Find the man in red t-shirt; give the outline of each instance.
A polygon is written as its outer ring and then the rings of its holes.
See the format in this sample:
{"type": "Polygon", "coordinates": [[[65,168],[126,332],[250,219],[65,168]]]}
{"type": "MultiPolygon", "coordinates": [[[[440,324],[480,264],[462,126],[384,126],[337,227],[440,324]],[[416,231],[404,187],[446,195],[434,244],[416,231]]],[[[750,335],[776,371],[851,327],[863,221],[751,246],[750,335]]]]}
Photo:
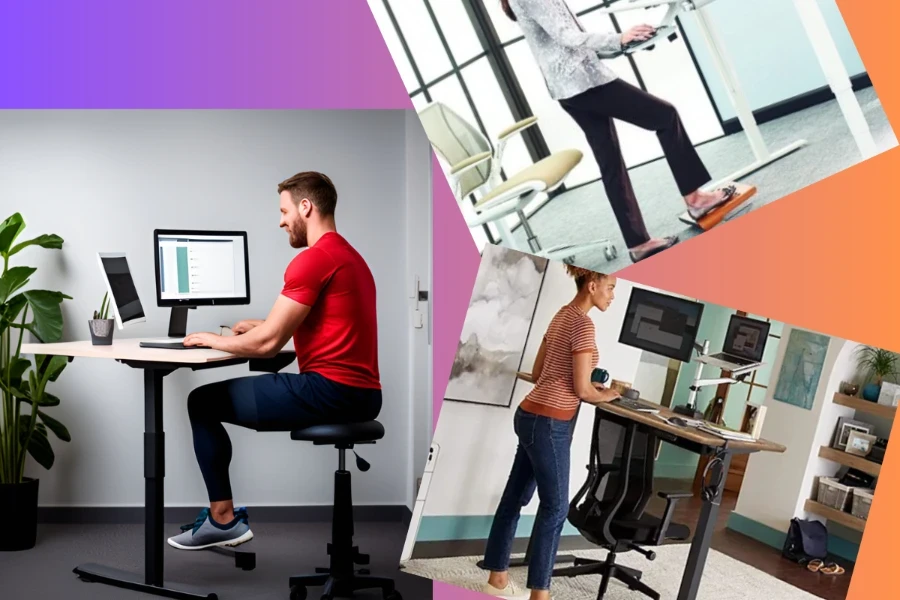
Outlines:
{"type": "Polygon", "coordinates": [[[376,291],[373,276],[361,255],[336,231],[334,214],[337,198],[335,187],[327,175],[304,171],[279,184],[281,227],[287,231],[292,248],[308,248],[292,259],[285,272],[283,288],[266,320],[243,320],[233,327],[234,336],[222,336],[210,333],[192,333],[185,338],[184,345],[209,347],[244,357],[274,357],[292,337],[299,365],[299,374],[278,373],[244,377],[205,385],[190,392],[188,403],[195,452],[208,492],[211,507],[202,511],[193,525],[168,541],[175,548],[190,550],[217,545],[235,545],[252,539],[246,508],[234,510],[228,470],[233,450],[223,423],[235,424],[260,431],[288,431],[317,424],[375,420],[382,406],[377,351],[376,291]]]}

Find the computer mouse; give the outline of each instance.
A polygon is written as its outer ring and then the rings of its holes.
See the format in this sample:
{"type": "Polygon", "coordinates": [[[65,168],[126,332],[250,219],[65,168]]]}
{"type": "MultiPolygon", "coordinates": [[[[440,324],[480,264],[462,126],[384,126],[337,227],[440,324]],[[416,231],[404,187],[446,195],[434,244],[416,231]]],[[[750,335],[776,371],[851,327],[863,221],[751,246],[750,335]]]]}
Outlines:
{"type": "Polygon", "coordinates": [[[678,417],[670,417],[668,420],[669,423],[673,425],[682,427],[686,427],[689,425],[685,419],[678,417]]]}

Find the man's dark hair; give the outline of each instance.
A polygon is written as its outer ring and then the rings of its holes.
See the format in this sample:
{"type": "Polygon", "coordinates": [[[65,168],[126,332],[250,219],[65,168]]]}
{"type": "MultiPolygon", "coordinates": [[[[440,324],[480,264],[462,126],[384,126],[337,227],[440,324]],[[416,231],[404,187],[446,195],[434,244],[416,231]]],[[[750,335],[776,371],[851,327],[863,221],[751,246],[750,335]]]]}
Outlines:
{"type": "Polygon", "coordinates": [[[297,204],[305,198],[309,199],[322,216],[330,216],[334,215],[337,199],[336,189],[329,177],[319,172],[309,171],[299,173],[282,182],[278,186],[278,193],[289,191],[293,200],[297,204]]]}

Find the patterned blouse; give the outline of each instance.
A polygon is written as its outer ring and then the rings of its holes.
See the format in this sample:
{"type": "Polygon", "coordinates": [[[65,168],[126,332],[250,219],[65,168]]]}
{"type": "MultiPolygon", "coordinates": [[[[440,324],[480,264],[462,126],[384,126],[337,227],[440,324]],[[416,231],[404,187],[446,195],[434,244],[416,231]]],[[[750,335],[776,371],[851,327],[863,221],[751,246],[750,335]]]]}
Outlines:
{"type": "Polygon", "coordinates": [[[621,50],[621,34],[613,32],[587,32],[564,0],[510,0],[510,5],[534,57],[540,68],[551,97],[555,100],[566,99],[617,79],[617,75],[602,62],[597,52],[610,53],[621,50]]]}

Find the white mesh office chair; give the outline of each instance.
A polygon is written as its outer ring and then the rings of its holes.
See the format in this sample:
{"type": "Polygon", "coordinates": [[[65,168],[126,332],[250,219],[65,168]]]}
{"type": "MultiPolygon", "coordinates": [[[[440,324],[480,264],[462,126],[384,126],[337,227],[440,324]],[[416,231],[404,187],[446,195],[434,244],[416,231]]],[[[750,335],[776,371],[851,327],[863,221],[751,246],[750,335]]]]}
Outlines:
{"type": "Polygon", "coordinates": [[[476,228],[493,221],[506,247],[555,260],[572,263],[577,253],[603,246],[607,261],[617,258],[617,248],[607,239],[578,243],[567,243],[543,249],[528,222],[524,209],[530,202],[558,188],[582,159],[582,153],[574,149],[560,151],[514,174],[505,183],[500,176],[504,146],[511,138],[537,122],[537,117],[530,117],[511,126],[501,132],[493,148],[487,138],[477,129],[441,102],[433,102],[418,113],[428,138],[445,168],[449,181],[469,227],[476,228]],[[517,214],[527,237],[529,249],[521,248],[514,238],[505,219],[513,213],[517,214]],[[462,208],[469,195],[478,192],[482,193],[474,207],[474,216],[462,208]]]}

